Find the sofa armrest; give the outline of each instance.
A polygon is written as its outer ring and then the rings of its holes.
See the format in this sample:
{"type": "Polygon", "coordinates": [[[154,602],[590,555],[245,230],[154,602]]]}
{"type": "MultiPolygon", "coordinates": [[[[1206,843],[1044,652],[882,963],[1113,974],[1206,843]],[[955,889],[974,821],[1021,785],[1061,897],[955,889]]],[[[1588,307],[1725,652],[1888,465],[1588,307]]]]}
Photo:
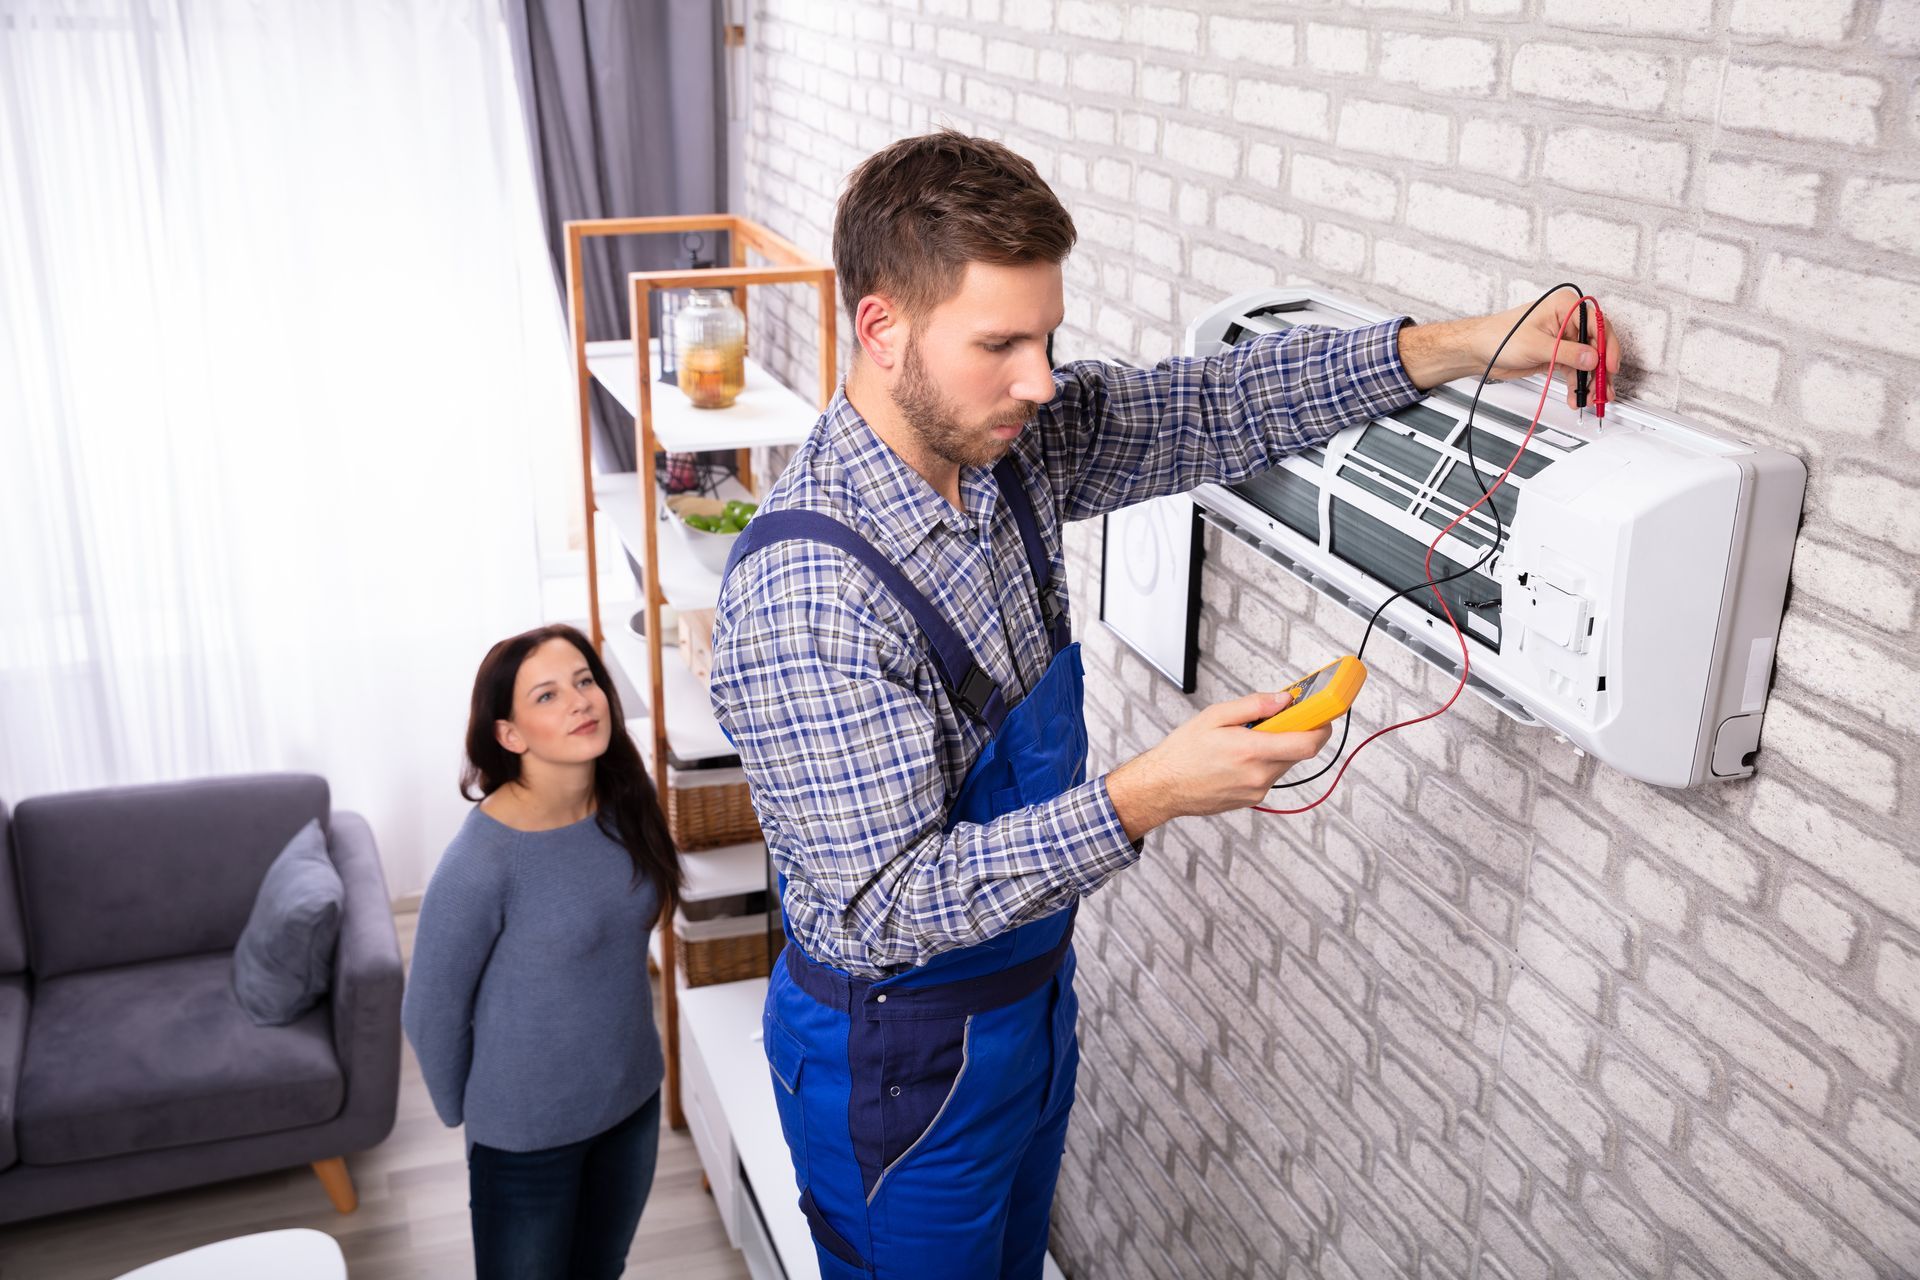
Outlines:
{"type": "Polygon", "coordinates": [[[392,907],[371,828],[359,814],[335,810],[331,824],[330,852],[344,885],[344,901],[331,995],[334,1047],[346,1081],[346,1112],[377,1123],[382,1136],[390,1128],[396,1105],[399,1079],[403,972],[392,907]]]}

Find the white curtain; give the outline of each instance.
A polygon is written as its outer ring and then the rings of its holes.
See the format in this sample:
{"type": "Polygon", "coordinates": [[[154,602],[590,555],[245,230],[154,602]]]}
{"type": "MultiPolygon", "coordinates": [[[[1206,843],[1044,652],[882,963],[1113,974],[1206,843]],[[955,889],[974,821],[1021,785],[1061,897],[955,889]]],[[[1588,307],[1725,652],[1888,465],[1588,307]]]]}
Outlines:
{"type": "Polygon", "coordinates": [[[311,770],[329,777],[336,803],[372,820],[396,895],[419,889],[465,808],[455,793],[470,678],[490,642],[541,621],[533,473],[571,445],[570,361],[544,248],[502,22],[489,0],[205,0],[0,0],[0,800],[80,787],[272,769],[311,770]]]}

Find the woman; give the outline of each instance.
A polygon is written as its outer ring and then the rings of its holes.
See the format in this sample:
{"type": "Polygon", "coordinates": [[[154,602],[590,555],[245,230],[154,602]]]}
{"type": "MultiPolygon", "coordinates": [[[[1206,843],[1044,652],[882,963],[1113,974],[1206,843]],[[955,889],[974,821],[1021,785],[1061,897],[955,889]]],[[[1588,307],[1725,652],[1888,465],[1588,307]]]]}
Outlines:
{"type": "Polygon", "coordinates": [[[461,791],[476,804],[442,858],[422,903],[402,1018],[438,1114],[449,1127],[465,1123],[469,1148],[470,1204],[478,1278],[619,1277],[656,1168],[664,1063],[647,974],[648,938],[662,911],[671,910],[680,884],[679,864],[656,797],[602,662],[585,637],[569,626],[548,626],[502,641],[487,654],[474,681],[461,791]]]}

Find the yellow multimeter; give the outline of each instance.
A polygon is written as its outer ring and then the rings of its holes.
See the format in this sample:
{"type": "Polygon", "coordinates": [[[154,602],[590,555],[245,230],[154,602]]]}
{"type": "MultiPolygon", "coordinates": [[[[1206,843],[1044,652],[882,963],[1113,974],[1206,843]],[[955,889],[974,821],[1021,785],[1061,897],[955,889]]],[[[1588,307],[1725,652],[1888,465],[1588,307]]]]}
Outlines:
{"type": "Polygon", "coordinates": [[[1367,678],[1367,669],[1358,657],[1343,656],[1290,687],[1293,702],[1274,716],[1252,727],[1263,731],[1276,732],[1307,731],[1325,726],[1348,711],[1367,678]]]}

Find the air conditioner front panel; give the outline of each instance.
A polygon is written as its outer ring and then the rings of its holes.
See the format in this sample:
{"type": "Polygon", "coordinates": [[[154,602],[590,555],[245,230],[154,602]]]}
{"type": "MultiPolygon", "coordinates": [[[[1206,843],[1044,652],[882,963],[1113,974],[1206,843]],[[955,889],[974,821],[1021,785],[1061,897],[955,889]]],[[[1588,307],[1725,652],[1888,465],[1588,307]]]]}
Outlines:
{"type": "Polygon", "coordinates": [[[1721,643],[1710,680],[1709,725],[1712,736],[1702,743],[1696,769],[1717,778],[1745,777],[1753,773],[1753,755],[1759,748],[1763,715],[1771,680],[1781,614],[1805,491],[1806,468],[1798,457],[1767,450],[1732,459],[1742,470],[1741,501],[1729,565],[1721,643]]]}
{"type": "Polygon", "coordinates": [[[1566,504],[1543,502],[1524,508],[1501,559],[1517,641],[1506,656],[1515,679],[1535,691],[1534,711],[1605,759],[1628,762],[1623,771],[1650,783],[1681,787],[1691,780],[1704,736],[1711,733],[1706,704],[1724,597],[1733,520],[1740,490],[1740,469],[1724,459],[1676,457],[1630,463],[1610,470],[1566,504]],[[1569,612],[1582,613],[1582,634],[1569,638],[1552,624],[1569,612]],[[1549,625],[1529,624],[1539,614],[1549,625]]]}

